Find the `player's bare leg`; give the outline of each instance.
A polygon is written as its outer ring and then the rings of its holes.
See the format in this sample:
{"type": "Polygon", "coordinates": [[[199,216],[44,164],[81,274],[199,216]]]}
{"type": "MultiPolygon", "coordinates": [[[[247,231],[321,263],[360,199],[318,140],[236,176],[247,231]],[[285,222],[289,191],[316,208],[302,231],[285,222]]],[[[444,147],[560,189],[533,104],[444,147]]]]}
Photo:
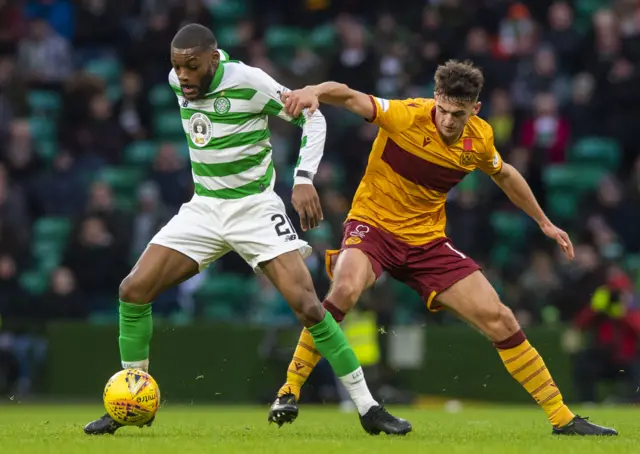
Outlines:
{"type": "MultiPolygon", "coordinates": [[[[122,282],[119,289],[120,309],[120,335],[119,342],[123,367],[132,367],[146,370],[148,366],[149,345],[152,333],[151,302],[162,292],[188,279],[198,273],[199,269],[198,265],[195,261],[183,254],[172,249],[155,244],[150,244],[144,252],[130,273],[122,282]]],[[[84,429],[86,434],[93,435],[113,434],[121,426],[106,413],[103,417],[87,424],[84,429]]],[[[152,424],[152,419],[147,425],[152,424]]]]}
{"type": "MultiPolygon", "coordinates": [[[[309,334],[312,348],[327,359],[350,395],[359,412],[361,424],[368,433],[376,435],[380,433],[403,435],[411,431],[411,425],[406,421],[391,415],[373,399],[366,383],[362,369],[353,351],[348,344],[343,333],[330,312],[325,310],[317,298],[311,277],[301,255],[297,251],[284,254],[262,265],[262,269],[283,296],[302,323],[309,334]]],[[[268,420],[281,426],[284,422],[292,422],[298,414],[294,399],[291,406],[282,405],[280,409],[272,407],[268,420]]]]}
{"type": "Polygon", "coordinates": [[[526,390],[546,413],[553,427],[553,434],[584,435],[618,435],[615,430],[593,424],[586,419],[573,414],[564,403],[560,392],[553,380],[542,358],[529,342],[520,327],[512,311],[501,302],[495,290],[480,271],[476,271],[436,296],[436,301],[451,310],[463,319],[478,329],[492,341],[508,371],[526,390]]]}

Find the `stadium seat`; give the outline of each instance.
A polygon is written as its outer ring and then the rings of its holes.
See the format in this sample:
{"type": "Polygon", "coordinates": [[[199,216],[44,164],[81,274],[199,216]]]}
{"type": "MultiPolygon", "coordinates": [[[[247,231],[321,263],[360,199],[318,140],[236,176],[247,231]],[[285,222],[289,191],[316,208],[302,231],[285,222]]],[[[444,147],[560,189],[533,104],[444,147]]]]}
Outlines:
{"type": "Polygon", "coordinates": [[[155,157],[157,153],[157,144],[151,141],[137,141],[129,145],[124,151],[124,159],[125,163],[133,165],[146,164],[150,163],[155,157]]]}
{"type": "Polygon", "coordinates": [[[109,58],[101,58],[99,59],[91,60],[84,65],[84,71],[90,74],[95,75],[100,77],[109,83],[113,83],[117,82],[121,74],[121,66],[117,60],[109,58]]]}
{"type": "Polygon", "coordinates": [[[167,84],[160,84],[155,86],[150,90],[149,95],[149,101],[152,107],[156,109],[160,109],[171,106],[177,102],[176,97],[171,87],[167,84]]]}
{"type": "Polygon", "coordinates": [[[307,40],[309,45],[316,50],[323,50],[331,48],[335,43],[336,34],[335,33],[335,28],[331,24],[327,24],[314,28],[308,36],[307,40]]]}
{"type": "Polygon", "coordinates": [[[297,47],[299,43],[304,41],[303,34],[300,29],[290,27],[270,26],[265,35],[265,43],[270,49],[287,48],[292,48],[297,47]]]}
{"type": "Polygon", "coordinates": [[[28,103],[33,113],[38,114],[55,114],[60,110],[61,104],[61,95],[57,92],[45,90],[34,90],[29,92],[28,97],[28,103]]]}
{"type": "Polygon", "coordinates": [[[547,167],[544,172],[543,177],[544,181],[548,188],[553,189],[564,189],[572,191],[581,192],[591,190],[596,188],[600,180],[608,171],[600,166],[588,165],[568,164],[566,165],[556,165],[547,167]]]}
{"type": "Polygon", "coordinates": [[[581,193],[574,191],[569,191],[565,189],[558,189],[556,190],[549,190],[546,197],[547,209],[554,219],[555,218],[562,220],[572,220],[578,213],[578,209],[581,197],[581,193]]]}
{"type": "MultiPolygon", "coordinates": [[[[223,48],[225,49],[232,48],[238,46],[240,42],[236,26],[231,26],[227,25],[216,29],[216,36],[219,42],[224,44],[223,48]]],[[[233,58],[233,56],[230,57],[233,58]]]]}
{"type": "Polygon", "coordinates": [[[29,293],[33,295],[40,295],[46,292],[49,285],[49,273],[35,270],[25,271],[27,272],[22,273],[19,279],[20,285],[29,293]]]}
{"type": "Polygon", "coordinates": [[[144,175],[144,170],[136,167],[105,167],[98,175],[98,179],[107,182],[112,188],[114,192],[120,192],[133,191],[143,179],[144,175]]]}
{"type": "Polygon", "coordinates": [[[155,114],[155,131],[158,136],[162,138],[180,138],[184,140],[184,131],[180,117],[175,110],[169,110],[165,111],[160,111],[155,114]]]}
{"type": "Polygon", "coordinates": [[[512,245],[519,245],[524,244],[529,224],[527,216],[519,212],[496,212],[491,214],[490,222],[492,227],[501,241],[505,241],[512,245]]]}
{"type": "Polygon", "coordinates": [[[35,221],[33,228],[33,241],[45,240],[52,241],[66,241],[71,231],[72,226],[71,222],[68,218],[60,217],[41,217],[35,221]]]}
{"type": "Polygon", "coordinates": [[[602,137],[585,137],[576,142],[569,152],[568,158],[569,162],[577,165],[586,164],[597,165],[615,172],[620,165],[621,155],[621,150],[619,144],[613,139],[602,137]]]}
{"type": "Polygon", "coordinates": [[[57,154],[58,150],[58,142],[47,138],[43,138],[36,141],[36,152],[45,162],[50,163],[54,158],[57,154]]]}
{"type": "Polygon", "coordinates": [[[40,116],[34,116],[29,119],[31,134],[35,141],[39,142],[44,139],[53,139],[55,135],[56,131],[56,127],[55,122],[51,119],[46,117],[40,116]]]}
{"type": "Polygon", "coordinates": [[[208,8],[214,17],[214,23],[219,26],[226,25],[230,22],[246,17],[248,12],[246,0],[224,0],[226,1],[212,2],[208,2],[209,8],[208,8]]]}

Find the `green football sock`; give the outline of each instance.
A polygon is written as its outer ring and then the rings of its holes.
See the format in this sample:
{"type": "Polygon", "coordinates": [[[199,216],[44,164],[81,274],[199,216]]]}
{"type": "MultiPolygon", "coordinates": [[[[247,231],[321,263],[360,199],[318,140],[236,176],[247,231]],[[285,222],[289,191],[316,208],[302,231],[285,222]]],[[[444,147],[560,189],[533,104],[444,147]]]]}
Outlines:
{"type": "Polygon", "coordinates": [[[360,365],[358,360],[355,354],[349,345],[343,332],[331,314],[327,311],[324,318],[320,323],[308,328],[308,330],[313,338],[316,349],[327,359],[338,377],[343,377],[359,369],[360,365]]]}
{"type": "Polygon", "coordinates": [[[148,364],[149,352],[149,348],[153,330],[152,309],[151,303],[141,305],[128,303],[120,301],[119,310],[119,344],[121,360],[123,367],[140,367],[146,369],[148,364]]]}

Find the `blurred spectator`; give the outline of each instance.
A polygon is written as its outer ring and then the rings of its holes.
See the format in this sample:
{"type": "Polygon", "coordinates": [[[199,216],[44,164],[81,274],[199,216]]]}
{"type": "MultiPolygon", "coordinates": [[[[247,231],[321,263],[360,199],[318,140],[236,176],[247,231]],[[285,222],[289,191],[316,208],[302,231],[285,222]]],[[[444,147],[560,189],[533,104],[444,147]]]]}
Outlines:
{"type": "Polygon", "coordinates": [[[602,132],[601,120],[598,111],[598,106],[595,97],[596,82],[594,77],[588,73],[579,73],[573,78],[572,94],[571,101],[568,106],[567,113],[570,123],[571,132],[574,138],[578,138],[597,134],[602,132]]]}
{"type": "Polygon", "coordinates": [[[518,282],[522,289],[523,305],[533,314],[541,314],[543,307],[557,305],[556,297],[562,285],[551,256],[543,250],[533,251],[530,265],[523,273],[518,282]]]}
{"type": "Polygon", "coordinates": [[[29,317],[29,312],[26,307],[27,301],[27,295],[19,283],[19,275],[20,271],[14,258],[3,252],[0,256],[0,315],[7,317],[29,317]]]}
{"type": "Polygon", "coordinates": [[[160,11],[150,17],[146,30],[142,37],[132,49],[130,54],[128,54],[128,59],[133,66],[140,71],[145,83],[153,85],[162,83],[166,84],[170,65],[168,59],[168,47],[175,34],[175,29],[170,26],[170,17],[166,11],[160,11]]]}
{"type": "Polygon", "coordinates": [[[577,69],[580,62],[582,40],[582,36],[575,27],[573,11],[570,4],[564,0],[554,1],[548,10],[547,17],[549,27],[548,31],[544,34],[544,41],[550,44],[556,50],[560,69],[573,74],[577,69]]]}
{"type": "Polygon", "coordinates": [[[75,17],[75,29],[74,44],[77,49],[86,52],[97,54],[105,53],[114,48],[118,50],[123,49],[126,43],[127,33],[123,26],[124,2],[116,2],[104,0],[82,0],[77,2],[75,17]]]}
{"type": "Polygon", "coordinates": [[[140,256],[156,232],[167,223],[171,216],[162,204],[158,187],[155,183],[149,182],[145,182],[138,188],[138,209],[133,221],[132,241],[130,257],[136,257],[140,256]]]}
{"type": "Polygon", "coordinates": [[[31,19],[40,18],[46,20],[56,33],[68,40],[72,40],[74,33],[74,11],[73,2],[69,0],[27,0],[26,9],[27,16],[31,19]]]}
{"type": "Polygon", "coordinates": [[[538,149],[545,154],[545,162],[552,163],[560,163],[565,161],[565,153],[569,143],[570,133],[570,128],[568,120],[559,113],[557,103],[555,97],[550,93],[540,93],[534,97],[534,115],[523,123],[521,135],[521,142],[525,147],[538,149]]]}
{"type": "Polygon", "coordinates": [[[563,106],[570,96],[570,80],[563,74],[558,72],[555,52],[549,47],[543,47],[538,50],[534,56],[533,61],[522,60],[518,69],[518,75],[512,89],[512,95],[517,106],[521,108],[531,108],[534,99],[536,95],[542,92],[546,92],[550,94],[558,105],[563,106]]]}
{"type": "Polygon", "coordinates": [[[115,241],[124,248],[128,248],[130,242],[131,222],[130,216],[116,206],[112,190],[110,185],[103,181],[96,181],[90,186],[89,197],[85,211],[85,215],[89,217],[100,217],[106,224],[110,233],[114,235],[115,241]]]}
{"type": "Polygon", "coordinates": [[[30,184],[43,167],[43,161],[35,154],[29,122],[21,119],[13,121],[10,126],[10,136],[6,152],[1,157],[14,182],[25,187],[30,184]]]}
{"type": "Polygon", "coordinates": [[[52,168],[41,175],[36,184],[36,200],[37,210],[40,214],[54,216],[74,216],[82,212],[86,200],[85,185],[80,172],[72,155],[67,151],[63,150],[57,154],[53,161],[52,168]]]}
{"type": "Polygon", "coordinates": [[[494,133],[494,141],[495,145],[499,150],[503,149],[509,145],[515,129],[515,118],[508,92],[506,90],[496,89],[491,94],[489,106],[490,108],[488,113],[486,119],[493,129],[494,133]]]}
{"type": "Polygon", "coordinates": [[[23,13],[18,1],[14,0],[0,0],[0,55],[13,52],[15,45],[21,37],[24,31],[25,26],[23,13]]]}
{"type": "Polygon", "coordinates": [[[162,143],[160,147],[154,161],[151,175],[151,179],[157,183],[160,191],[162,202],[174,211],[190,198],[190,194],[192,183],[191,175],[181,159],[174,145],[169,143],[162,143]]]}
{"type": "Polygon", "coordinates": [[[120,162],[122,150],[126,142],[126,137],[125,132],[113,114],[113,108],[108,98],[103,95],[96,95],[90,101],[90,115],[83,127],[78,128],[77,134],[79,147],[78,154],[82,155],[95,157],[106,163],[115,164],[120,162]]]}
{"type": "Polygon", "coordinates": [[[117,118],[121,128],[126,132],[129,140],[142,140],[148,137],[151,130],[151,108],[143,90],[141,77],[139,73],[130,70],[124,72],[121,79],[122,93],[121,97],[118,102],[114,105],[114,114],[117,118]]]}
{"type": "Polygon", "coordinates": [[[109,231],[104,220],[96,216],[91,216],[84,219],[79,226],[78,236],[72,239],[68,247],[63,260],[63,266],[69,268],[77,279],[79,289],[88,299],[90,306],[89,310],[104,310],[114,306],[114,302],[117,297],[118,287],[121,281],[126,275],[128,271],[126,260],[118,246],[114,237],[109,231]]]}
{"type": "Polygon", "coordinates": [[[329,79],[339,81],[353,87],[358,87],[362,92],[372,93],[375,91],[376,79],[376,67],[377,63],[374,55],[371,49],[366,45],[365,38],[365,33],[362,25],[350,18],[343,18],[338,23],[338,32],[342,43],[342,47],[334,58],[329,69],[329,79]]]}
{"type": "Polygon", "coordinates": [[[575,319],[575,325],[590,335],[590,340],[583,351],[578,354],[574,363],[574,375],[577,387],[578,397],[582,402],[597,402],[596,387],[601,378],[624,383],[624,389],[617,398],[623,401],[638,401],[637,384],[640,380],[640,359],[638,355],[638,340],[640,336],[640,315],[631,282],[627,276],[618,269],[613,269],[605,285],[598,287],[590,300],[590,304],[581,311],[575,319]]]}
{"type": "Polygon", "coordinates": [[[6,226],[16,232],[19,232],[18,244],[24,244],[28,237],[29,227],[29,219],[25,195],[22,189],[11,181],[5,166],[0,164],[0,220],[3,220],[6,226]]]}
{"type": "Polygon", "coordinates": [[[56,88],[70,75],[72,68],[71,50],[67,41],[53,30],[45,20],[36,18],[30,22],[28,36],[20,42],[18,50],[18,65],[32,87],[52,87],[56,88]]]}
{"type": "Polygon", "coordinates": [[[60,267],[52,271],[49,287],[47,291],[39,300],[37,309],[38,315],[46,319],[84,319],[89,315],[90,304],[85,297],[78,289],[76,279],[70,268],[60,267]]]}
{"type": "Polygon", "coordinates": [[[171,19],[170,29],[177,30],[188,23],[196,23],[208,25],[213,23],[213,17],[207,9],[203,0],[185,0],[175,4],[171,9],[169,16],[171,19]]]}
{"type": "MultiPolygon", "coordinates": [[[[0,56],[0,137],[5,133],[6,125],[10,124],[11,119],[25,117],[29,112],[29,107],[27,101],[27,87],[15,69],[15,64],[13,58],[0,56]]],[[[0,150],[2,146],[0,143],[0,150]]]]}

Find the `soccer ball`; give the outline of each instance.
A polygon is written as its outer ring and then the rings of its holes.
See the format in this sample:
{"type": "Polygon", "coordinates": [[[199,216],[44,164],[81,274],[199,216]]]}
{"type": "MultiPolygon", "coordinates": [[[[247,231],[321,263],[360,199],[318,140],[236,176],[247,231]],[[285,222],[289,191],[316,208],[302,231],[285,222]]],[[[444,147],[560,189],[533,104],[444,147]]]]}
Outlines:
{"type": "Polygon", "coordinates": [[[143,426],[153,418],[159,408],[160,398],[160,390],[154,378],[145,371],[137,369],[124,369],[112,376],[107,383],[104,390],[103,399],[106,411],[116,422],[125,425],[143,426]]]}

